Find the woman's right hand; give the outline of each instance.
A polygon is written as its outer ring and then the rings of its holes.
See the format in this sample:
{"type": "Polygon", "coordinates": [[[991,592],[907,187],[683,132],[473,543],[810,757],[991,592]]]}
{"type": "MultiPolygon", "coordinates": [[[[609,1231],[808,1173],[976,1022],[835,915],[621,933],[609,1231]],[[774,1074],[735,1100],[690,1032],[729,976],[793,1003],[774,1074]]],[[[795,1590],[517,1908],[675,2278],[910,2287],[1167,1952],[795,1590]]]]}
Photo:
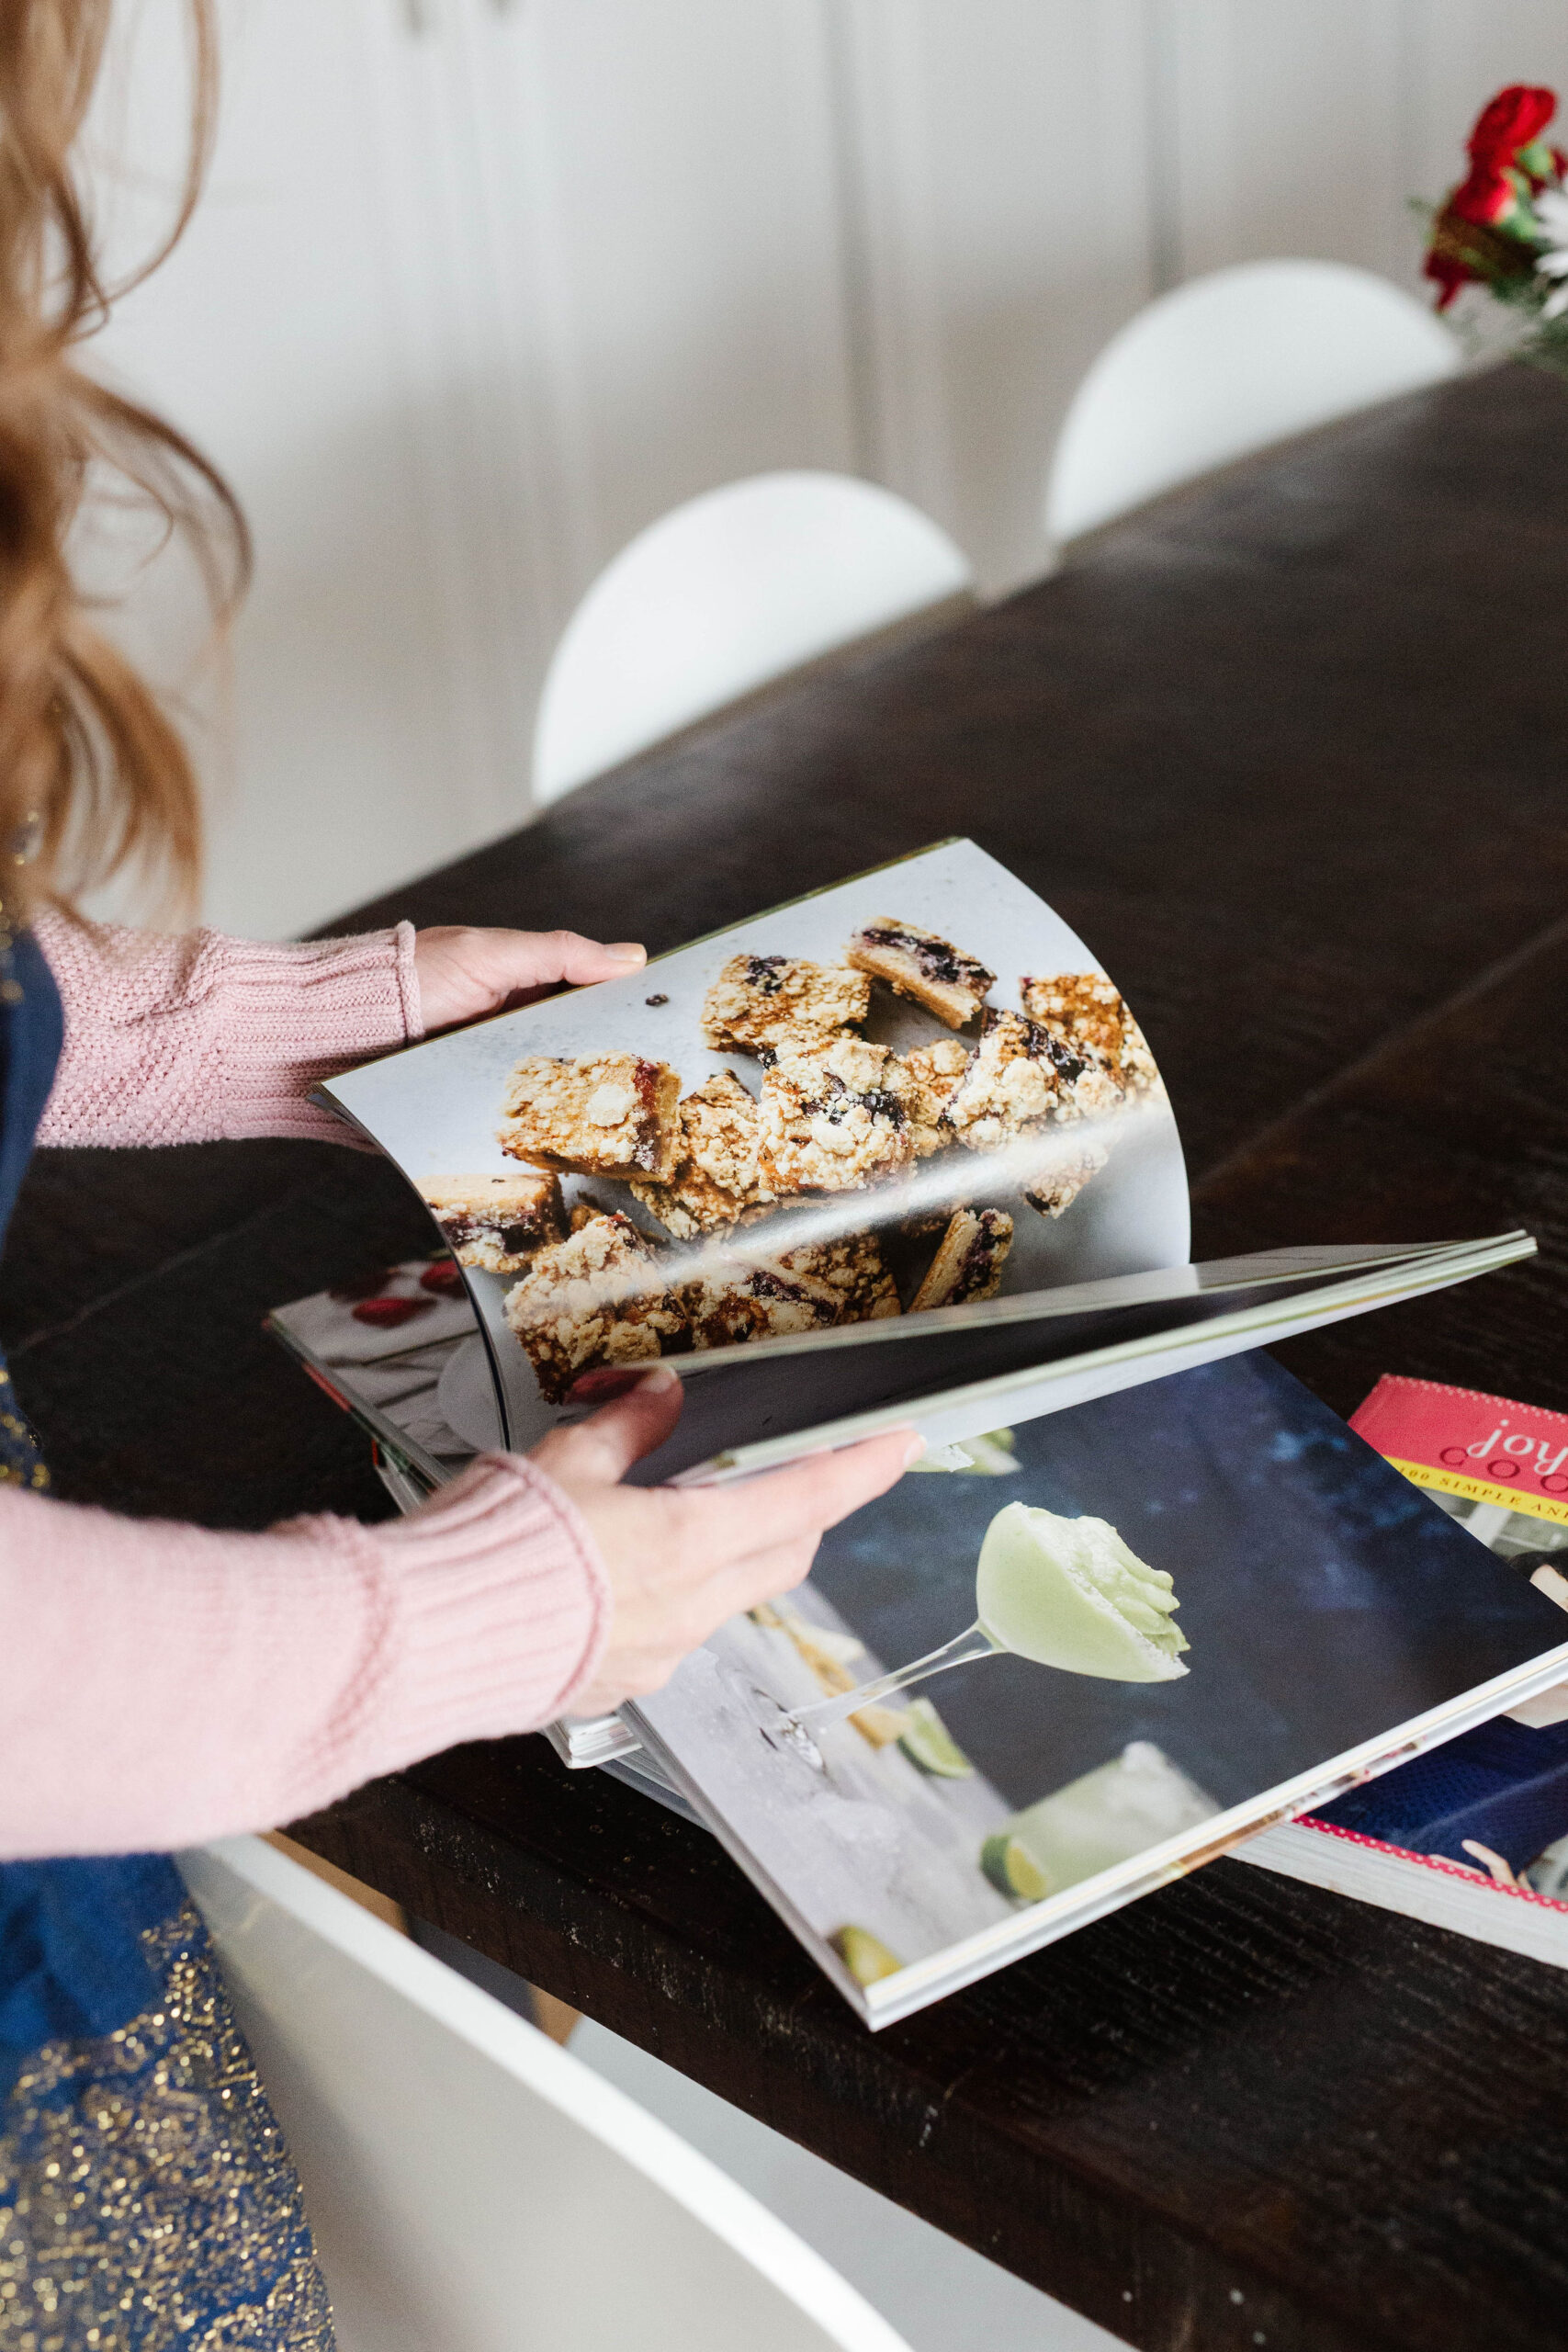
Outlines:
{"type": "Polygon", "coordinates": [[[893,1486],[923,1450],[923,1441],[905,1428],[731,1486],[718,1488],[629,1487],[620,1483],[632,1464],[669,1437],[680,1415],[682,1388],[673,1369],[658,1366],[634,1389],[574,1428],[551,1433],[531,1456],[569,1495],[594,1536],[611,1581],[614,1611],[609,1636],[594,1681],[573,1700],[574,1714],[600,1713],[663,1685],[679,1663],[732,1615],[787,1591],[805,1579],[823,1531],[893,1486]]]}

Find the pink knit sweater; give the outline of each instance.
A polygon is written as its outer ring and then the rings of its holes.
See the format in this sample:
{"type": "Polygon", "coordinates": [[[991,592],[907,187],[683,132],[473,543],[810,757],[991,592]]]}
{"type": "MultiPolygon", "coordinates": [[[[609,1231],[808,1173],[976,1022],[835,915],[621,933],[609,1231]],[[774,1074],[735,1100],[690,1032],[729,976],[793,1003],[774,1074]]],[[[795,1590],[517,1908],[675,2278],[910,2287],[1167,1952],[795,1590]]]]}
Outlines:
{"type": "MultiPolygon", "coordinates": [[[[370,1528],[323,1515],[250,1536],[128,1520],[5,1487],[0,1502],[0,1859],[168,1848],[298,1817],[376,1776],[458,1742],[531,1729],[565,1710],[593,1673],[608,1630],[610,1589],[591,1533],[565,1493],[525,1459],[494,1454],[479,1461],[414,1519],[370,1528]]],[[[39,1136],[43,1143],[137,1145],[261,1135],[342,1137],[344,1130],[304,1099],[319,1076],[422,1035],[412,928],[299,947],[251,944],[204,932],[177,942],[43,918],[35,926],[65,1001],[66,1048],[39,1136]]]]}

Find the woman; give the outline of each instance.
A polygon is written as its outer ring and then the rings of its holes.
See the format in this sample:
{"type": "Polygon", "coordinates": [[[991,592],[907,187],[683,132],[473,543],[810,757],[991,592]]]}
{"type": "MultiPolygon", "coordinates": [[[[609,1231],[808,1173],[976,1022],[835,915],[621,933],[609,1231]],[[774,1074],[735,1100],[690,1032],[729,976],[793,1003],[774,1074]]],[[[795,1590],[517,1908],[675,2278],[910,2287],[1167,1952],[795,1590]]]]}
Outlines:
{"type": "MultiPolygon", "coordinates": [[[[329,2346],[332,2324],[296,2183],[169,1849],[291,1818],[456,1741],[512,1734],[653,1688],[728,1615],[797,1583],[823,1529],[893,1483],[919,1446],[906,1432],[781,1472],[741,1494],[631,1490],[620,1479],[674,1424],[681,1389],[668,1370],[526,1459],[487,1455],[412,1520],[370,1528],[324,1516],[247,1536],[125,1520],[55,1500],[26,1417],[0,1373],[0,2348],[329,2346]]],[[[197,794],[184,749],[150,693],[92,626],[65,551],[86,487],[112,470],[152,498],[220,578],[243,572],[243,527],[220,481],[177,435],[77,373],[71,355],[105,310],[69,159],[99,62],[109,0],[8,0],[0,12],[0,1232],[34,1141],[132,1146],[238,1136],[335,1136],[306,1097],[321,1074],[495,1010],[520,990],[608,978],[644,961],[642,949],[556,933],[399,930],[295,948],[92,928],[70,912],[73,894],[136,858],[192,880],[198,844],[197,794]]],[[[212,53],[204,0],[191,0],[198,97],[192,196],[210,119],[212,53]]]]}

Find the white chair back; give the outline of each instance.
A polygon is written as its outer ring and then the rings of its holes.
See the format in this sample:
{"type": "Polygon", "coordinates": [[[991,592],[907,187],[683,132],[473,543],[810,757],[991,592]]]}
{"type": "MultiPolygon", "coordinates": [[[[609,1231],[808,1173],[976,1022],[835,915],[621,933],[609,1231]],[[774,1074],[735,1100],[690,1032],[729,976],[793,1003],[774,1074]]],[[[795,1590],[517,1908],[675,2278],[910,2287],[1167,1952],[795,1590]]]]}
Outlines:
{"type": "Polygon", "coordinates": [[[566,627],[547,674],[534,737],[533,797],[537,807],[815,660],[973,592],[972,569],[947,534],[907,501],[868,481],[826,472],[788,471],[753,477],[694,497],[641,532],[602,571],[566,627]]]}
{"type": "Polygon", "coordinates": [[[1057,548],[1178,484],[1291,435],[1455,373],[1462,358],[1456,338],[1420,301],[1366,270],[1337,263],[1299,259],[1242,264],[1193,280],[1154,300],[1116,334],[1094,361],[1074,396],[1049,470],[1045,499],[1045,536],[1057,548]]]}
{"type": "Polygon", "coordinates": [[[299,2172],[335,2315],[340,2352],[694,2352],[696,2346],[745,2346],[748,2352],[908,2352],[902,2340],[818,2256],[675,2134],[498,2003],[259,1838],[238,1838],[181,1856],[181,1870],[217,1948],[235,2007],[299,2172]]]}

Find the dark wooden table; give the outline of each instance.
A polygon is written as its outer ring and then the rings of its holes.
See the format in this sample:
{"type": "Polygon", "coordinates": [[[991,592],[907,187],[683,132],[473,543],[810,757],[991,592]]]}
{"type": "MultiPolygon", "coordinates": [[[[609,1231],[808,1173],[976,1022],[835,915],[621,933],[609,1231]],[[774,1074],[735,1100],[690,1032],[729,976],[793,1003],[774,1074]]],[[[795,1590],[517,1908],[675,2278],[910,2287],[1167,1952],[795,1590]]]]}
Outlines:
{"type": "MultiPolygon", "coordinates": [[[[1179,1107],[1195,1186],[1198,1255],[1279,1241],[1422,1238],[1529,1225],[1542,1254],[1503,1275],[1291,1344],[1286,1360],[1344,1412],[1386,1367],[1568,1408],[1568,1073],[1561,1052],[1568,974],[1568,392],[1512,369],[1404,401],[1180,495],[1115,530],[1061,575],[922,645],[819,681],[738,723],[574,796],[534,827],[361,913],[572,927],[661,947],[945,834],[968,831],[1020,872],[1091,942],[1143,1016],[1179,1107]]],[[[372,1787],[296,1832],[335,1860],[1152,2352],[1302,2347],[1553,2347],[1568,2340],[1568,1976],[1224,1860],[873,2039],[708,1838],[599,1775],[567,1776],[536,1738],[460,1750],[372,1787]]],[[[380,1515],[385,1507],[355,1433],[257,1332],[265,1308],[423,1240],[401,1184],[376,1161],[285,1144],[41,1156],[6,1258],[0,1325],[65,1494],[247,1527],[309,1507],[380,1515]]]]}

